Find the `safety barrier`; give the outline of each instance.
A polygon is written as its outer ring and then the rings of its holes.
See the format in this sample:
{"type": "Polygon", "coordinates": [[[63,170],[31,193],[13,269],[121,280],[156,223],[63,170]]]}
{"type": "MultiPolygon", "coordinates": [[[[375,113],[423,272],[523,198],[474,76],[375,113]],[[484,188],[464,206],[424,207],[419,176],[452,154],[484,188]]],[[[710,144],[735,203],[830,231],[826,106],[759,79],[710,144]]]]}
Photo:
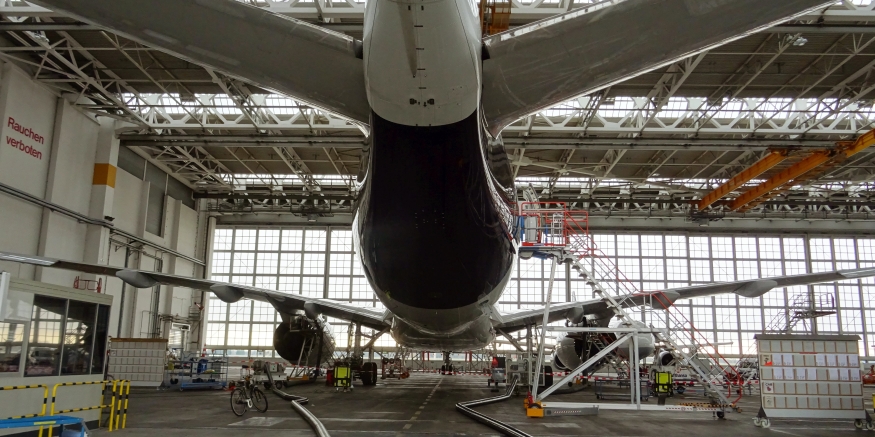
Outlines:
{"type": "MultiPolygon", "coordinates": [[[[119,380],[118,402],[115,403],[117,409],[115,413],[115,426],[113,427],[111,422],[108,431],[117,430],[119,429],[119,421],[121,421],[121,429],[126,428],[126,416],[131,385],[130,380],[119,380]]],[[[113,393],[115,393],[115,383],[113,386],[113,393]]],[[[112,412],[111,417],[112,419],[112,412]]]]}
{"type": "Polygon", "coordinates": [[[40,384],[36,385],[14,386],[10,386],[0,387],[0,391],[22,390],[31,389],[37,389],[42,388],[44,391],[44,397],[41,412],[36,414],[31,414],[19,416],[12,416],[5,419],[21,419],[45,416],[47,404],[48,395],[49,391],[48,386],[40,384]]]}
{"type": "MultiPolygon", "coordinates": [[[[126,423],[126,414],[130,389],[130,380],[104,380],[100,381],[74,382],[56,383],[52,389],[52,400],[50,410],[50,415],[62,414],[87,411],[100,409],[101,411],[98,417],[98,427],[102,418],[102,413],[104,408],[109,408],[110,417],[109,415],[107,430],[111,431],[119,429],[119,422],[121,422],[121,428],[124,428],[126,423]],[[98,405],[55,411],[58,388],[62,387],[92,385],[98,384],[102,385],[100,401],[98,405]],[[111,394],[109,397],[109,404],[104,404],[106,397],[107,384],[111,384],[111,394]]],[[[53,428],[49,427],[48,433],[48,437],[52,437],[53,428]]],[[[43,428],[40,428],[39,437],[43,437],[43,428]]],[[[45,415],[45,406],[44,406],[42,415],[45,415]]]]}

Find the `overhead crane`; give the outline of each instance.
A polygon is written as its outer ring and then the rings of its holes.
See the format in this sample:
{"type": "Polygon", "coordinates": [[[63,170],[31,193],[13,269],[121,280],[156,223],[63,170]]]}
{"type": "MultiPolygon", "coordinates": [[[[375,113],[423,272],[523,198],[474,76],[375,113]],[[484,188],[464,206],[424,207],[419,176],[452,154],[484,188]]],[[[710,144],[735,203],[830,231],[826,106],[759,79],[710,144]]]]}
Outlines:
{"type": "MultiPolygon", "coordinates": [[[[758,185],[746,191],[728,203],[726,209],[732,211],[745,212],[810,178],[842,162],[875,144],[875,129],[861,136],[856,141],[838,142],[835,148],[815,151],[805,155],[802,159],[770,177],[758,185]]],[[[740,187],[777,166],[791,157],[788,150],[774,150],[763,158],[700,199],[697,204],[699,212],[714,204],[740,187]]]]}

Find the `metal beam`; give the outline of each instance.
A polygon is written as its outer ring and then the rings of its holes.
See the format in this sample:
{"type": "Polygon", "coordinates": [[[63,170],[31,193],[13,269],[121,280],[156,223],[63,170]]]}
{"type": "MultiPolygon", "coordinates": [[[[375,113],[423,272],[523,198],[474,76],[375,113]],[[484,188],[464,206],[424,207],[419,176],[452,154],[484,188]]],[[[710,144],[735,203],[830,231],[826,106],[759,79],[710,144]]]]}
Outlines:
{"type": "Polygon", "coordinates": [[[762,159],[730,179],[702,198],[697,204],[699,211],[703,210],[736,189],[774,167],[786,159],[786,153],[781,151],[775,151],[770,153],[762,159]]]}
{"type": "Polygon", "coordinates": [[[737,198],[731,203],[729,208],[734,211],[740,210],[750,203],[767,195],[772,191],[779,188],[821,165],[828,161],[831,157],[831,153],[827,151],[816,152],[757,186],[747,191],[737,198]]]}
{"type": "Polygon", "coordinates": [[[745,193],[734,201],[730,206],[733,211],[746,210],[757,204],[761,201],[769,199],[776,190],[787,185],[792,182],[797,180],[818,167],[828,162],[846,159],[866,149],[875,144],[875,129],[859,137],[856,141],[841,143],[836,151],[824,151],[816,152],[794,165],[745,193]]]}
{"type": "MultiPolygon", "coordinates": [[[[603,151],[620,149],[639,150],[698,150],[705,151],[742,150],[765,150],[778,148],[801,149],[819,149],[834,146],[835,141],[809,138],[791,139],[778,139],[742,138],[736,139],[714,138],[603,138],[541,137],[530,137],[526,138],[507,136],[502,139],[506,149],[557,150],[582,149],[603,151]]],[[[290,145],[297,148],[333,148],[356,149],[364,147],[367,141],[363,136],[341,135],[310,136],[294,135],[249,136],[244,135],[146,135],[123,134],[119,136],[122,146],[131,147],[171,147],[178,146],[271,148],[282,145],[290,145]]]]}

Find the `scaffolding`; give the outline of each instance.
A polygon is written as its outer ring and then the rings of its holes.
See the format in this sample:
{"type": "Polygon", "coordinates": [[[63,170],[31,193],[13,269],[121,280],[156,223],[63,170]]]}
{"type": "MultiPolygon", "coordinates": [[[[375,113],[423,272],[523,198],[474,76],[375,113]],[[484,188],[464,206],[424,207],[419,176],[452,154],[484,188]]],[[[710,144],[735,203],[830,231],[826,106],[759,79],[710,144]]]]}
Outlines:
{"type": "MultiPolygon", "coordinates": [[[[585,335],[598,340],[598,351],[554,386],[538,393],[537,382],[533,383],[530,415],[543,415],[545,409],[552,405],[555,410],[552,415],[575,410],[587,415],[598,409],[599,404],[579,404],[575,407],[542,402],[555,388],[569,382],[582,372],[599,364],[607,363],[620,371],[625,366],[630,379],[631,405],[636,409],[653,409],[640,404],[640,381],[638,346],[639,335],[653,335],[655,347],[670,354],[676,365],[689,368],[694,378],[704,389],[704,393],[710,402],[704,406],[685,406],[691,408],[657,407],[679,411],[708,411],[722,418],[729,409],[735,409],[739,398],[731,399],[733,386],[731,379],[738,374],[733,364],[720,354],[716,345],[693,325],[689,319],[673,307],[674,298],[660,291],[644,293],[636,288],[607,255],[597,248],[588,228],[588,213],[584,211],[570,211],[564,202],[542,202],[528,201],[519,203],[516,235],[520,242],[521,257],[531,256],[553,260],[540,338],[544,339],[547,331],[563,331],[577,335],[585,335]],[[555,268],[558,263],[569,263],[592,289],[593,295],[602,299],[613,317],[620,321],[620,328],[588,326],[585,318],[581,326],[560,328],[547,326],[555,268]],[[620,354],[614,353],[620,345],[627,342],[633,343],[625,363],[621,363],[620,354]],[[633,309],[640,312],[641,320],[635,320],[628,312],[633,309]]],[[[536,375],[544,357],[543,348],[539,348],[536,364],[536,375]]],[[[627,408],[608,403],[600,408],[627,408]]]]}

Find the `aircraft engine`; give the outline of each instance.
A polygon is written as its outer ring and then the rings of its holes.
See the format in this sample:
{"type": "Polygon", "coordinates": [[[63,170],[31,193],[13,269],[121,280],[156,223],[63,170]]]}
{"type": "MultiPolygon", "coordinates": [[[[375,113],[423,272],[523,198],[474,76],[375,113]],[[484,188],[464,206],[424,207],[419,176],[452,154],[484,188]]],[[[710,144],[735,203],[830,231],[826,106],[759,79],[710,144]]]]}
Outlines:
{"type": "Polygon", "coordinates": [[[654,363],[654,368],[662,370],[670,370],[670,368],[676,365],[675,358],[670,352],[666,351],[661,351],[658,355],[654,363]]]}
{"type": "Polygon", "coordinates": [[[568,337],[564,337],[558,341],[554,349],[553,360],[554,366],[560,370],[572,370],[582,364],[581,358],[581,354],[583,350],[583,341],[577,340],[568,337]]]}
{"type": "Polygon", "coordinates": [[[273,345],[279,355],[293,365],[297,364],[300,358],[300,366],[316,367],[331,358],[335,347],[335,342],[329,325],[321,321],[317,323],[301,315],[289,317],[287,321],[280,324],[275,331],[273,345]],[[321,355],[319,351],[320,342],[322,348],[321,355]]]}

